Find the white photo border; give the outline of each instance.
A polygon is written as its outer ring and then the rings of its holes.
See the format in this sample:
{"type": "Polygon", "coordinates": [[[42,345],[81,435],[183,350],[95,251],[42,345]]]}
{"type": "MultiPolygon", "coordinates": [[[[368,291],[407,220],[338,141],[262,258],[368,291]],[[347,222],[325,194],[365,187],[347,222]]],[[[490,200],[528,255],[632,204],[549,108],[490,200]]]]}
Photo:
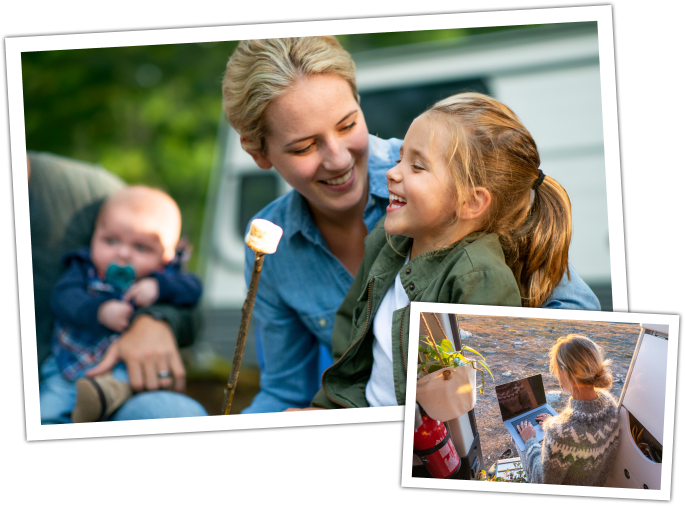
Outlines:
{"type": "Polygon", "coordinates": [[[667,362],[667,379],[665,402],[663,454],[660,490],[654,490],[592,487],[561,485],[430,479],[412,477],[413,447],[416,389],[416,379],[408,377],[406,393],[405,420],[403,442],[402,473],[401,486],[408,487],[453,490],[467,490],[510,493],[550,494],[595,497],[609,497],[633,499],[670,500],[673,448],[679,326],[679,315],[673,315],[530,308],[485,306],[415,302],[411,303],[410,318],[408,363],[417,363],[420,313],[432,313],[506,317],[626,323],[647,323],[669,325],[669,332],[667,362]]]}
{"type": "Polygon", "coordinates": [[[244,416],[187,418],[50,426],[40,424],[35,316],[33,292],[25,133],[21,63],[21,52],[106,47],[191,43],[262,38],[330,34],[351,34],[408,31],[471,27],[582,22],[595,21],[598,27],[604,142],[613,308],[628,311],[617,107],[611,6],[580,7],[425,15],[211,27],[17,37],[5,38],[16,246],[20,323],[21,327],[26,436],[29,441],[37,440],[212,431],[219,430],[393,421],[402,421],[403,408],[399,407],[345,410],[322,412],[253,414],[244,416]]]}

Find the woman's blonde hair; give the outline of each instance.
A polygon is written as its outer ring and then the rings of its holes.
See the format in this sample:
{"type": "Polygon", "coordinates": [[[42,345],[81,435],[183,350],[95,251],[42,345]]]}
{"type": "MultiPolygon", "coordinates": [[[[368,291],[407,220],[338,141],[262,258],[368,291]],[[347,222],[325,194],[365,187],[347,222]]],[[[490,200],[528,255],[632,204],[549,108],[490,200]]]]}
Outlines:
{"type": "Polygon", "coordinates": [[[579,334],[572,334],[559,338],[549,352],[550,362],[550,372],[559,379],[561,371],[565,371],[570,377],[569,379],[579,385],[590,386],[601,389],[609,389],[612,385],[612,376],[608,368],[610,360],[605,360],[602,351],[596,343],[587,337],[579,334]]]}
{"type": "Polygon", "coordinates": [[[356,83],[356,67],[351,57],[334,36],[319,36],[272,39],[262,39],[241,41],[228,61],[222,85],[224,111],[229,122],[240,134],[249,140],[242,143],[243,149],[266,153],[265,138],[267,134],[265,115],[267,108],[271,101],[285,92],[302,77],[323,74],[337,75],[349,83],[354,99],[359,101],[356,83]]]}
{"type": "Polygon", "coordinates": [[[498,234],[509,266],[516,277],[524,306],[539,307],[550,295],[568,269],[568,252],[572,231],[570,202],[564,188],[548,175],[534,192],[531,203],[531,190],[538,179],[540,160],[535,141],[516,115],[507,107],[491,97],[477,93],[461,93],[440,101],[427,111],[427,116],[439,123],[438,128],[446,126],[450,139],[446,162],[451,172],[456,198],[464,201],[475,187],[484,187],[489,191],[492,199],[481,230],[498,234]]]}

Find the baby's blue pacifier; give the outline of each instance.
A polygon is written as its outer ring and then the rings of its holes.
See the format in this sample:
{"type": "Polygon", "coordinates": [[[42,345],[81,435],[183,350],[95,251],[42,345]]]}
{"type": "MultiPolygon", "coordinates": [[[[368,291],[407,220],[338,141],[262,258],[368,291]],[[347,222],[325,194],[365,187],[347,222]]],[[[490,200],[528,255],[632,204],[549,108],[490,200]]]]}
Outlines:
{"type": "Polygon", "coordinates": [[[135,273],[133,268],[131,265],[121,266],[115,264],[111,264],[106,271],[105,282],[111,285],[117,290],[124,291],[135,281],[135,273]]]}

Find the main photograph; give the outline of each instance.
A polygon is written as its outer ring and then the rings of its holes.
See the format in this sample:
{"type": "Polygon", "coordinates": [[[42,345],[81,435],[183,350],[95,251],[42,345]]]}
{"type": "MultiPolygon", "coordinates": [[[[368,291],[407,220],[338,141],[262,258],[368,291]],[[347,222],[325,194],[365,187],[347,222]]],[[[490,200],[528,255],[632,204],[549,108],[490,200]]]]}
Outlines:
{"type": "Polygon", "coordinates": [[[237,43],[214,43],[36,52],[22,54],[27,143],[42,423],[219,415],[251,273],[260,274],[232,413],[262,413],[298,409],[403,405],[410,301],[612,310],[609,216],[606,182],[597,22],[248,40],[237,43]],[[245,245],[244,238],[254,217],[270,221],[283,231],[275,252],[261,257],[245,245]],[[203,72],[212,77],[200,85],[183,76],[182,57],[193,65],[229,44],[221,69],[203,72]],[[112,235],[112,229],[150,236],[161,244],[153,261],[139,265],[140,243],[112,235]],[[62,121],[62,130],[49,132],[39,118],[47,112],[62,121]],[[59,74],[55,87],[35,87],[42,72],[59,74]],[[58,104],[67,92],[81,100],[67,111],[58,104]],[[52,213],[50,205],[61,198],[74,204],[52,213]],[[84,302],[77,309],[71,298],[78,283],[84,302]],[[194,102],[190,90],[216,93],[194,102]],[[218,136],[207,115],[219,118],[218,136]],[[106,78],[122,80],[112,88],[106,78]]]}

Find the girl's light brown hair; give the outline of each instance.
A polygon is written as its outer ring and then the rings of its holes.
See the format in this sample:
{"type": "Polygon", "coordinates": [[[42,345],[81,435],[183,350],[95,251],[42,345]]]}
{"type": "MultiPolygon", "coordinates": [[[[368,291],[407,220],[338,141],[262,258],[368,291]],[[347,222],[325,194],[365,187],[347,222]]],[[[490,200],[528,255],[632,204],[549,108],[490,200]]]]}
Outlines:
{"type": "Polygon", "coordinates": [[[564,188],[548,175],[531,198],[532,186],[538,180],[540,160],[535,141],[516,115],[507,107],[491,97],[477,93],[461,93],[440,101],[427,111],[427,116],[437,122],[450,136],[450,148],[446,160],[455,185],[455,197],[463,202],[475,187],[484,187],[490,192],[492,200],[480,230],[498,233],[508,264],[518,281],[523,306],[539,307],[550,295],[568,269],[568,252],[572,231],[570,202],[564,188]]]}
{"type": "Polygon", "coordinates": [[[229,122],[247,141],[242,142],[242,149],[266,153],[265,138],[268,132],[265,121],[266,110],[271,101],[285,92],[300,78],[320,74],[329,74],[336,75],[348,82],[355,100],[359,101],[356,84],[356,67],[350,55],[334,36],[319,36],[272,39],[262,39],[241,41],[228,61],[222,85],[224,111],[229,122]]]}
{"type": "Polygon", "coordinates": [[[609,389],[612,385],[612,376],[608,368],[610,361],[604,359],[602,351],[596,343],[587,337],[579,334],[571,334],[564,337],[560,337],[549,352],[550,362],[550,372],[559,378],[562,370],[566,372],[574,383],[586,386],[591,386],[601,389],[609,389]]]}

